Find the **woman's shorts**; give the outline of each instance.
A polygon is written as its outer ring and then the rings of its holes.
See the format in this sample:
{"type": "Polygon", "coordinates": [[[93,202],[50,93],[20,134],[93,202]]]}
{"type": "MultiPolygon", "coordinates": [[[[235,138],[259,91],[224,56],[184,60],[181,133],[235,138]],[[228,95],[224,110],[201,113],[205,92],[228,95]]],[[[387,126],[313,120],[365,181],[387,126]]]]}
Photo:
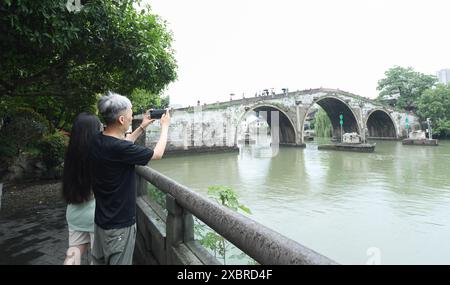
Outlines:
{"type": "Polygon", "coordinates": [[[92,232],[87,232],[75,231],[69,230],[69,247],[81,245],[90,243],[90,247],[92,248],[93,243],[94,239],[94,233],[92,232]]]}

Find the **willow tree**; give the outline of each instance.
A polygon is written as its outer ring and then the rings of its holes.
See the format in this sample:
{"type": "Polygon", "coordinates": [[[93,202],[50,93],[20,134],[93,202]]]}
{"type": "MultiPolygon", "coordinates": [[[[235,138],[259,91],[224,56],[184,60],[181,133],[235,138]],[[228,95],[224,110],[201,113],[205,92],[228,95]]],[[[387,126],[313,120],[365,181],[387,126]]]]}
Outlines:
{"type": "Polygon", "coordinates": [[[315,117],[315,122],[314,126],[315,134],[318,137],[331,137],[332,135],[332,130],[333,130],[331,122],[326,112],[320,107],[319,106],[319,110],[316,112],[315,117]]]}

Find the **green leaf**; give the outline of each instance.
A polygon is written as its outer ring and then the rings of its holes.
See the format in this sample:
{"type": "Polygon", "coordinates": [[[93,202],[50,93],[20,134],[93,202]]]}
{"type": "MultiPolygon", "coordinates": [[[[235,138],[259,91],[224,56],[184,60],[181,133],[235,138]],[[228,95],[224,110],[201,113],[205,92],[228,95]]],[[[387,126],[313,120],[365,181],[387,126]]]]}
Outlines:
{"type": "Polygon", "coordinates": [[[250,209],[244,205],[239,205],[239,208],[243,211],[249,214],[252,214],[250,209]]]}

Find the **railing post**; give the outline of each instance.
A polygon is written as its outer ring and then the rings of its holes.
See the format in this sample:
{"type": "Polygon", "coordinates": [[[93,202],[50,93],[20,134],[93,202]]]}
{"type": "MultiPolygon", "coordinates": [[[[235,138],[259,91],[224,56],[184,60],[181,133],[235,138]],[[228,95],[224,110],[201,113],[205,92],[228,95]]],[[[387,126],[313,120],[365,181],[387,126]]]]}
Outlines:
{"type": "Polygon", "coordinates": [[[166,223],[166,233],[167,255],[167,264],[176,264],[178,263],[174,255],[174,248],[178,247],[182,243],[194,240],[194,223],[193,216],[179,205],[174,197],[169,194],[166,194],[166,206],[168,213],[166,223]]]}
{"type": "Polygon", "coordinates": [[[144,178],[137,174],[135,174],[136,176],[136,197],[143,196],[147,195],[148,191],[147,193],[146,181],[144,178]]]}
{"type": "Polygon", "coordinates": [[[166,223],[166,244],[167,264],[170,265],[176,264],[174,249],[183,242],[184,233],[183,232],[183,219],[182,215],[184,210],[179,206],[174,197],[167,193],[166,196],[166,208],[168,212],[166,223]]]}
{"type": "Polygon", "coordinates": [[[185,209],[183,209],[183,228],[184,234],[183,238],[185,243],[194,240],[194,222],[193,215],[190,213],[185,209]]]}

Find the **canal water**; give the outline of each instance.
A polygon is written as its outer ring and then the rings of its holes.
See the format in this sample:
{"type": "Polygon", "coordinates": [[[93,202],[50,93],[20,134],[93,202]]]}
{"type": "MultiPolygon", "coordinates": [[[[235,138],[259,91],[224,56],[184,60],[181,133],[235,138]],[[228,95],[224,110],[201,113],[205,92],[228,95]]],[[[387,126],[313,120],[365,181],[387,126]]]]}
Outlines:
{"type": "Polygon", "coordinates": [[[165,158],[151,163],[151,167],[195,190],[206,195],[208,186],[223,185],[232,187],[242,203],[249,207],[253,213],[249,217],[314,250],[342,264],[450,264],[450,141],[440,141],[439,147],[423,146],[404,146],[398,141],[377,141],[375,153],[359,153],[316,150],[318,142],[309,142],[306,148],[281,147],[276,156],[271,157],[268,148],[253,146],[242,147],[239,153],[206,154],[165,158]]]}

